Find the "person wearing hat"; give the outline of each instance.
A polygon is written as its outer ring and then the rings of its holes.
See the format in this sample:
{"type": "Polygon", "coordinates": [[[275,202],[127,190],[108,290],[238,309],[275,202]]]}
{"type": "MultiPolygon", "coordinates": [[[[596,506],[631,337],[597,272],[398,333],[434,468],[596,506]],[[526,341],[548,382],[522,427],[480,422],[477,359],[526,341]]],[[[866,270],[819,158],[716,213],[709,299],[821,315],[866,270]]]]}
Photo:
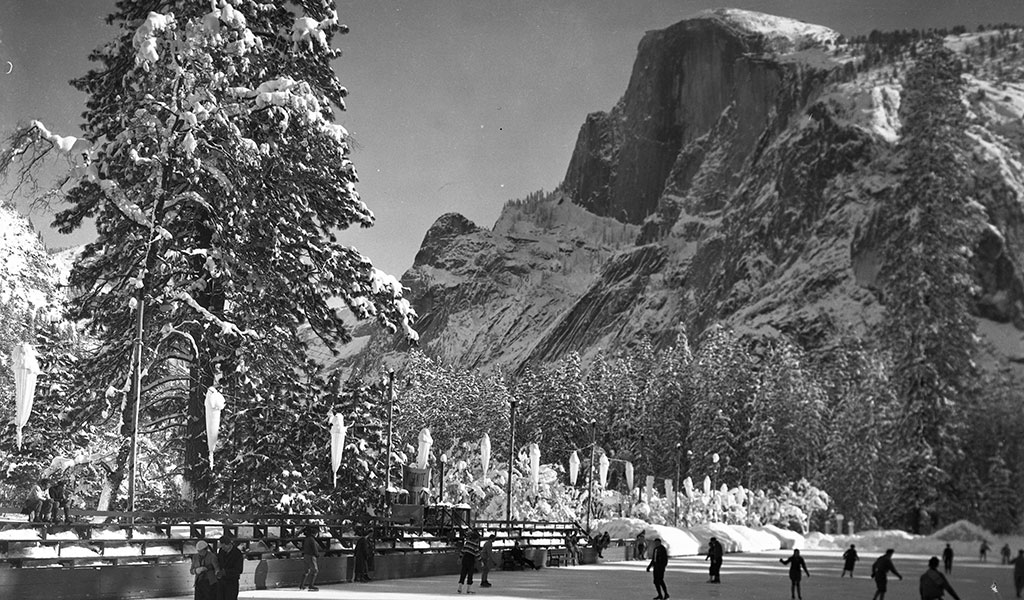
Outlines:
{"type": "Polygon", "coordinates": [[[950,585],[944,575],[937,570],[941,560],[934,556],[929,559],[928,568],[924,574],[920,577],[920,588],[919,586],[921,600],[942,600],[944,592],[948,592],[955,600],[960,600],[959,597],[950,585]]]}
{"type": "Polygon", "coordinates": [[[194,587],[195,591],[194,596],[195,600],[215,600],[215,591],[220,574],[220,570],[216,554],[211,551],[208,542],[201,540],[196,543],[196,554],[192,555],[190,571],[195,576],[194,587]]]}
{"type": "Polygon", "coordinates": [[[223,571],[217,587],[217,600],[237,600],[239,592],[239,581],[244,565],[244,557],[232,539],[225,534],[219,540],[219,549],[217,555],[217,561],[223,571]]]}

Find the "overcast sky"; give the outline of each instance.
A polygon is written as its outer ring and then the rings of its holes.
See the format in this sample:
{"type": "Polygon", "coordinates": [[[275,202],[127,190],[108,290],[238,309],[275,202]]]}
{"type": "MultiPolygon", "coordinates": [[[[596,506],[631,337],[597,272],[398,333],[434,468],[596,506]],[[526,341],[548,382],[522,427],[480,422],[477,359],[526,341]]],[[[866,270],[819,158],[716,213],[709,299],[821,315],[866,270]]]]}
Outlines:
{"type": "MultiPolygon", "coordinates": [[[[625,90],[638,42],[646,30],[664,28],[703,9],[725,5],[781,15],[828,26],[848,35],[877,29],[923,28],[1003,22],[1024,23],[1024,0],[780,0],[719,2],[651,0],[338,0],[339,15],[352,32],[335,40],[345,54],[335,67],[342,84],[349,88],[348,111],[340,119],[357,140],[354,161],[361,175],[360,194],[378,217],[375,228],[342,236],[382,268],[397,275],[408,269],[427,229],[442,213],[458,211],[478,224],[490,228],[506,201],[539,189],[552,190],[563,178],[579,128],[588,112],[610,109],[625,90]]],[[[87,53],[112,35],[101,19],[114,6],[114,0],[0,0],[0,131],[6,133],[18,123],[37,118],[61,132],[76,133],[85,98],[67,84],[88,69],[87,53]]],[[[52,247],[86,242],[91,232],[65,237],[45,228],[52,216],[36,212],[29,215],[52,247]]]]}

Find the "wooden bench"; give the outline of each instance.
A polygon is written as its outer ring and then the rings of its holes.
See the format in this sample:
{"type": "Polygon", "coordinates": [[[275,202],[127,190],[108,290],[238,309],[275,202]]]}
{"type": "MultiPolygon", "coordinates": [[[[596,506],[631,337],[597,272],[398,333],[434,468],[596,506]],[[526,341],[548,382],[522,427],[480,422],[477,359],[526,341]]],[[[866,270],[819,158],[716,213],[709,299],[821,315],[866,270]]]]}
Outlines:
{"type": "Polygon", "coordinates": [[[558,567],[569,564],[569,555],[567,551],[563,549],[551,549],[547,550],[546,567],[558,567]]]}

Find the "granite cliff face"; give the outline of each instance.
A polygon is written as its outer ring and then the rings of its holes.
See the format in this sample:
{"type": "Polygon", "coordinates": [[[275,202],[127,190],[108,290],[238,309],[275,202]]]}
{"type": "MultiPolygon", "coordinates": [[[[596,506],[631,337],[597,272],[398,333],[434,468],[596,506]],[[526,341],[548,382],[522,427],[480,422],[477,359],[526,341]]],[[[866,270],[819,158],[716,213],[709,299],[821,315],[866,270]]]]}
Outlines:
{"type": "MultiPolygon", "coordinates": [[[[561,189],[509,204],[492,230],[480,228],[458,215],[443,215],[427,234],[413,267],[402,277],[420,317],[421,347],[430,354],[467,367],[517,369],[530,360],[546,364],[575,349],[588,356],[600,348],[621,349],[644,334],[665,345],[681,330],[696,338],[711,323],[722,321],[752,336],[787,334],[811,350],[844,333],[863,333],[879,322],[883,309],[875,289],[885,228],[878,208],[898,182],[899,166],[893,152],[899,137],[900,75],[907,61],[854,70],[859,55],[829,29],[761,14],[722,9],[708,12],[643,37],[626,94],[612,110],[586,117],[561,189]]],[[[984,207],[987,223],[977,234],[975,261],[979,286],[975,315],[991,356],[1024,363],[1024,172],[1021,155],[1024,127],[1024,69],[1018,52],[992,69],[977,64],[966,78],[975,179],[972,194],[984,207]]],[[[353,364],[370,364],[403,346],[379,338],[363,347],[353,364]]],[[[948,39],[946,44],[961,50],[977,42],[977,33],[948,39]]]]}

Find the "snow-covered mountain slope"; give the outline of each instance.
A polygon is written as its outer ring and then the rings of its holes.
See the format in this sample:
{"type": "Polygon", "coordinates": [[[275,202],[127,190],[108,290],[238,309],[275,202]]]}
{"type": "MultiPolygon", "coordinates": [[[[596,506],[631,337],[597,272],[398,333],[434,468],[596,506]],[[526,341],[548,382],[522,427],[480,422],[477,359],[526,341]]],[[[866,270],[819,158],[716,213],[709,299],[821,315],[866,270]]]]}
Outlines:
{"type": "MultiPolygon", "coordinates": [[[[900,166],[894,150],[900,138],[901,77],[914,59],[907,46],[883,57],[879,46],[845,43],[826,28],[744,11],[717,9],[644,36],[625,95],[610,111],[589,115],[581,129],[563,184],[557,192],[508,205],[492,230],[481,228],[456,215],[443,215],[428,233],[412,268],[402,278],[420,318],[421,346],[430,354],[467,367],[516,369],[528,361],[547,363],[574,349],[588,356],[601,348],[617,350],[646,335],[657,344],[669,344],[680,329],[697,338],[708,325],[722,321],[752,336],[788,335],[811,351],[842,335],[866,333],[879,323],[884,310],[876,285],[884,242],[880,206],[898,180],[900,166]]],[[[1024,38],[1018,30],[950,36],[947,41],[968,63],[964,101],[970,106],[974,197],[984,208],[986,223],[977,234],[973,276],[980,285],[974,312],[991,359],[1024,365],[1024,185],[1024,38]]],[[[367,344],[359,357],[368,364],[402,346],[380,338],[367,344]]]]}

